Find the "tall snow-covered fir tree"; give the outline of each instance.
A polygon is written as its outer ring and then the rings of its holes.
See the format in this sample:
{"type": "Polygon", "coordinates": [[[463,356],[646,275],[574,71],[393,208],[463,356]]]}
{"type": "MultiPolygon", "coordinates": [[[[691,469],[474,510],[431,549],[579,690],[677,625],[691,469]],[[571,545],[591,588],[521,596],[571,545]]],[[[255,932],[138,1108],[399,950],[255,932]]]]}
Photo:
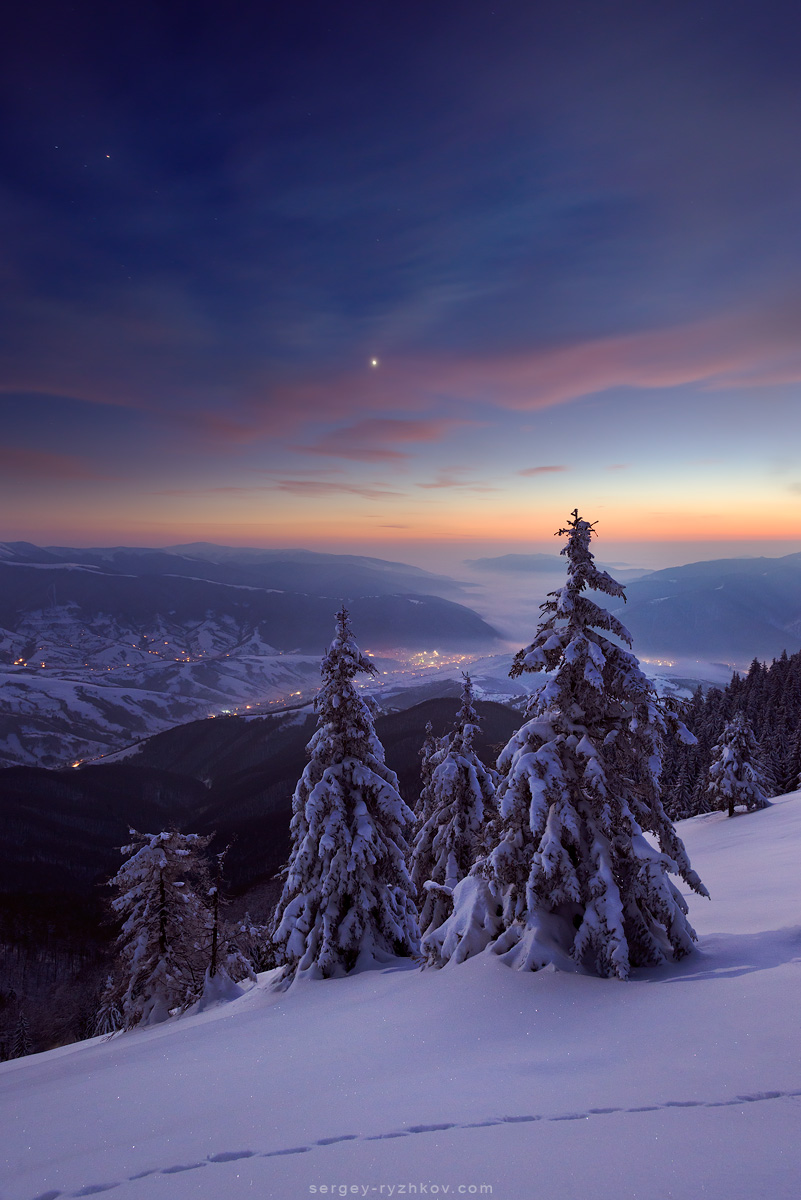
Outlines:
{"type": "Polygon", "coordinates": [[[472,681],[465,672],[461,706],[457,714],[454,729],[431,773],[429,786],[430,798],[426,816],[416,836],[411,859],[411,876],[418,898],[424,952],[426,934],[440,927],[452,910],[451,892],[458,882],[466,876],[485,848],[485,829],[494,814],[495,785],[492,772],[483,764],[473,748],[473,738],[479,731],[479,718],[474,706],[472,681]]]}
{"type": "Polygon", "coordinates": [[[744,806],[749,812],[769,806],[766,783],[762,772],[757,744],[750,726],[744,714],[740,713],[727,723],[720,739],[713,750],[712,761],[709,769],[706,793],[712,808],[725,810],[730,817],[734,816],[736,805],[744,806]]]}
{"type": "Polygon", "coordinates": [[[510,674],[546,671],[548,678],[532,696],[527,720],[498,757],[501,824],[499,842],[454,892],[454,913],[426,944],[436,962],[459,961],[489,945],[507,962],[522,969],[536,969],[549,963],[625,979],[633,966],[653,965],[690,952],[695,936],[687,918],[687,904],[669,876],[674,873],[699,894],[707,894],[662,806],[659,791],[661,740],[669,724],[681,724],[657,695],[630,650],[631,636],[617,618],[590,598],[588,591],[624,599],[624,587],[595,566],[590,548],[594,527],[575,512],[559,535],[566,535],[567,582],[541,605],[542,620],[534,641],[516,655],[510,674]],[[645,838],[652,833],[659,850],[645,838]]]}
{"type": "Polygon", "coordinates": [[[206,966],[210,916],[195,888],[204,886],[205,865],[201,857],[211,837],[170,831],[144,835],[131,829],[132,842],[121,849],[128,857],[110,883],[116,890],[111,909],[124,920],[117,944],[119,953],[118,996],[103,994],[105,1010],[115,1001],[125,1028],[154,1024],[167,1018],[171,1009],[188,1004],[200,995],[206,966]]]}
{"type": "Polygon", "coordinates": [[[319,725],[307,748],[310,758],[294,792],[291,828],[292,848],[282,895],[276,913],[273,938],[283,969],[281,979],[284,984],[297,977],[327,978],[417,952],[418,936],[413,891],[405,863],[408,847],[403,833],[414,824],[414,815],[399,795],[397,776],[385,765],[383,748],[375,732],[371,710],[353,683],[356,674],[375,675],[375,669],[353,640],[347,609],[343,607],[336,616],[336,633],[321,665],[322,684],[315,701],[319,725]]]}

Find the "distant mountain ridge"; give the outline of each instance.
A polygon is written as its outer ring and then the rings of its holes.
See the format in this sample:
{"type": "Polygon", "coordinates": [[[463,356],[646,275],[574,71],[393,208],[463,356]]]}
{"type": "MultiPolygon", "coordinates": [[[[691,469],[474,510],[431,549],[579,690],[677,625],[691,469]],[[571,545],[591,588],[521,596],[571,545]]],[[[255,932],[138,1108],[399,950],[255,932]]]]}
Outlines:
{"type": "Polygon", "coordinates": [[[102,615],[141,634],[172,617],[172,624],[195,626],[216,616],[232,618],[244,629],[258,632],[264,646],[281,651],[317,652],[329,640],[333,611],[343,600],[349,603],[362,643],[378,649],[493,644],[499,635],[471,609],[443,597],[442,592],[461,593],[467,589],[456,581],[403,564],[356,556],[325,555],[306,551],[267,551],[198,545],[198,556],[141,548],[106,548],[38,547],[28,542],[0,543],[0,627],[14,632],[30,617],[56,609],[71,609],[76,621],[92,622],[102,615]]]}
{"type": "MultiPolygon", "coordinates": [[[[695,659],[707,662],[722,661],[733,667],[745,665],[755,657],[769,660],[786,650],[789,654],[801,648],[801,551],[777,558],[760,557],[707,560],[654,571],[601,562],[597,563],[626,587],[626,605],[605,603],[633,634],[635,652],[641,655],[670,659],[695,659]]],[[[488,574],[515,579],[564,574],[564,559],[557,555],[539,554],[526,555],[512,554],[468,561],[468,565],[488,574]]]]}
{"type": "MultiPolygon", "coordinates": [[[[565,569],[565,560],[562,556],[539,553],[525,554],[510,553],[499,556],[465,560],[465,564],[477,570],[504,574],[563,573],[565,569]]],[[[649,568],[632,567],[627,564],[597,562],[598,567],[611,573],[621,582],[638,579],[652,573],[649,568]]]]}
{"type": "Polygon", "coordinates": [[[657,571],[626,586],[627,604],[613,609],[633,635],[636,650],[668,656],[695,656],[710,660],[717,657],[743,666],[754,657],[769,659],[801,649],[801,552],[777,558],[753,558],[704,561],[657,571]]]}
{"type": "Polygon", "coordinates": [[[0,543],[0,562],[11,562],[54,567],[63,563],[86,566],[109,574],[181,576],[231,585],[249,586],[264,589],[302,592],[334,598],[400,594],[463,596],[470,590],[468,586],[448,577],[434,574],[411,565],[364,556],[327,554],[298,549],[265,549],[218,546],[210,543],[197,543],[160,549],[133,547],[84,548],[50,546],[40,547],[24,542],[0,543]]]}

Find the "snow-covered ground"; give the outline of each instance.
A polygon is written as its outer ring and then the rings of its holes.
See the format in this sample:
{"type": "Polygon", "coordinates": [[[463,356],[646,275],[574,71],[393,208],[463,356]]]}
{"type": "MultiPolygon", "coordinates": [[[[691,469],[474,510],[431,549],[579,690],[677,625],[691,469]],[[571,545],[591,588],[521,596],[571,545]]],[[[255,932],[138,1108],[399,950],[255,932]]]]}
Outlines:
{"type": "Polygon", "coordinates": [[[285,994],[272,993],[267,976],[232,1003],[149,1030],[100,1039],[0,1065],[0,1197],[5,1200],[86,1196],[110,1190],[122,1200],[288,1200],[309,1196],[488,1195],[505,1200],[759,1200],[798,1197],[801,1176],[801,792],[730,821],[719,813],[682,823],[680,831],[713,900],[690,896],[691,916],[700,936],[699,951],[680,964],[639,972],[627,983],[552,972],[520,975],[488,955],[438,972],[406,967],[295,987],[285,994]]]}
{"type": "Polygon", "coordinates": [[[319,657],[276,653],[268,649],[258,652],[240,649],[212,661],[155,661],[144,668],[123,666],[104,675],[91,668],[48,667],[37,673],[31,669],[0,667],[0,766],[24,765],[55,768],[111,754],[142,739],[182,723],[232,711],[244,715],[252,708],[268,713],[270,706],[297,702],[297,697],[312,696],[319,683],[319,657]]]}

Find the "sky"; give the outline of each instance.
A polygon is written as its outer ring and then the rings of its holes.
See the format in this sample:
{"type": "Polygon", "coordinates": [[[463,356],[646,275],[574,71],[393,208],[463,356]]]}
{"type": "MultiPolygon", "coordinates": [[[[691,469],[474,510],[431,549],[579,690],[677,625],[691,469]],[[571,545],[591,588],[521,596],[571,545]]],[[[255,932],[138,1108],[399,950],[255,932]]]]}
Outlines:
{"type": "Polygon", "coordinates": [[[433,566],[480,554],[549,550],[572,508],[598,523],[599,555],[650,565],[735,554],[801,551],[801,15],[795,3],[613,0],[271,1],[263,4],[45,2],[6,13],[0,55],[0,420],[0,538],[49,544],[168,545],[198,540],[369,553],[433,566]]]}

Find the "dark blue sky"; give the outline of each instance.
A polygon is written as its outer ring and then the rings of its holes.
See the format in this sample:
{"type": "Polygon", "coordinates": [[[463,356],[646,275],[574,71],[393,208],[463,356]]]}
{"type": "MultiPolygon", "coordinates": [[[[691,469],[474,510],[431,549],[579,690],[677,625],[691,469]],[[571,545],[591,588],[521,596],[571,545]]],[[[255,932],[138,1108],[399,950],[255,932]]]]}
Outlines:
{"type": "Polygon", "coordinates": [[[216,540],[380,542],[382,530],[406,528],[409,539],[463,537],[491,503],[493,530],[524,503],[555,528],[571,498],[608,511],[620,538],[648,536],[624,518],[635,497],[658,517],[653,537],[683,536],[701,497],[686,493],[691,463],[707,461],[717,497],[704,537],[759,536],[729,502],[756,478],[747,511],[790,503],[793,515],[773,536],[797,537],[801,472],[783,459],[798,436],[798,382],[801,378],[801,13],[791,3],[493,2],[349,3],[94,4],[20,6],[5,18],[2,47],[0,373],[6,537],[176,541],[214,526],[216,540]],[[775,455],[764,437],[766,404],[785,433],[775,455]]]}

